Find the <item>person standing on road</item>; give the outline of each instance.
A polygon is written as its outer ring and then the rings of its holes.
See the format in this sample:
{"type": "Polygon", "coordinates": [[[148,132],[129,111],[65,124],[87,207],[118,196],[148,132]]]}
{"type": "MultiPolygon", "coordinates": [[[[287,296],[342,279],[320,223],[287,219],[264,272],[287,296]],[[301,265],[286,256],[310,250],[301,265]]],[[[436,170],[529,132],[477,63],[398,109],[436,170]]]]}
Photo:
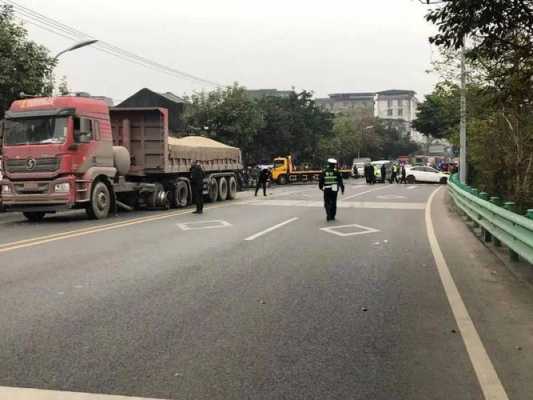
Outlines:
{"type": "Polygon", "coordinates": [[[395,163],[394,165],[393,163],[392,168],[390,182],[391,183],[398,183],[398,176],[397,178],[398,172],[398,167],[395,163]]]}
{"type": "Polygon", "coordinates": [[[328,161],[328,167],[321,173],[319,181],[319,189],[324,192],[324,206],[326,211],[327,221],[335,220],[337,204],[337,200],[338,190],[340,189],[343,195],[345,190],[341,173],[336,169],[337,161],[331,157],[328,161]]]}
{"type": "Polygon", "coordinates": [[[385,183],[386,181],[386,168],[385,164],[382,164],[380,172],[381,172],[381,179],[382,183],[385,183]]]}
{"type": "Polygon", "coordinates": [[[406,174],[405,165],[402,164],[401,169],[401,176],[400,183],[404,183],[405,184],[407,183],[406,178],[406,174]]]}
{"type": "Polygon", "coordinates": [[[263,168],[260,172],[258,176],[257,184],[255,190],[255,195],[256,197],[258,192],[260,188],[261,187],[262,187],[264,196],[266,197],[267,195],[266,189],[268,180],[270,176],[270,172],[268,168],[263,168]]]}
{"type": "Polygon", "coordinates": [[[203,214],[203,189],[205,174],[199,162],[196,159],[192,164],[190,170],[191,184],[193,199],[196,205],[196,209],[193,213],[199,214],[203,214]]]}

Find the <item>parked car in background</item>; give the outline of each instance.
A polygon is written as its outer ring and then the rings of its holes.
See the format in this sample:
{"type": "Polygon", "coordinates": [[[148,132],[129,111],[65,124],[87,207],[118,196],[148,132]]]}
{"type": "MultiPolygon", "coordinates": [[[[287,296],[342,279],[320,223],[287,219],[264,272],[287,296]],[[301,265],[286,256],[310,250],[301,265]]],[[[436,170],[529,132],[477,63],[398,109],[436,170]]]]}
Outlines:
{"type": "Polygon", "coordinates": [[[422,182],[426,182],[446,184],[449,176],[448,174],[437,170],[431,167],[425,166],[415,166],[408,168],[406,166],[406,178],[408,183],[422,182]]]}

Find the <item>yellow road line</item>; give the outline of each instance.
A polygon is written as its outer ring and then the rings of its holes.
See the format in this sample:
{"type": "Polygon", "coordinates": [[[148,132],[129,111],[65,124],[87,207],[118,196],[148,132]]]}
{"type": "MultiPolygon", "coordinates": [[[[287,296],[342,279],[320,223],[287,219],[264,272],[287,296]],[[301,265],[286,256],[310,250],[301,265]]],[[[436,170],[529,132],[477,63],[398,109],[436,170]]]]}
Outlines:
{"type": "MultiPolygon", "coordinates": [[[[76,230],[49,235],[45,236],[8,243],[0,246],[0,253],[3,253],[15,250],[39,245],[56,241],[83,236],[86,235],[130,226],[150,222],[161,220],[192,213],[193,209],[187,211],[167,213],[162,215],[145,217],[109,224],[99,226],[95,226],[76,230]]],[[[229,203],[223,205],[207,207],[206,210],[231,206],[234,204],[229,203]]]]}

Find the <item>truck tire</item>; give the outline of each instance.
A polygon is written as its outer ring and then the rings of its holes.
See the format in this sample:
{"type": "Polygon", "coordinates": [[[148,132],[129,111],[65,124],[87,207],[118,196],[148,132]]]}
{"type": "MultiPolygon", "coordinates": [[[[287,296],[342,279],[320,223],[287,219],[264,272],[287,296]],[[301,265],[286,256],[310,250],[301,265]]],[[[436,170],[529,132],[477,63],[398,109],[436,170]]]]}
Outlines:
{"type": "Polygon", "coordinates": [[[147,202],[148,207],[153,209],[158,208],[168,209],[170,205],[168,199],[167,193],[164,187],[161,183],[154,183],[155,189],[151,194],[150,192],[147,202]]]}
{"type": "Polygon", "coordinates": [[[218,183],[216,179],[213,178],[208,181],[208,198],[210,202],[216,202],[218,198],[218,183]]]}
{"type": "Polygon", "coordinates": [[[444,177],[440,179],[440,184],[447,184],[447,179],[448,178],[444,177]]]}
{"type": "Polygon", "coordinates": [[[86,211],[90,219],[103,219],[108,217],[111,209],[112,201],[111,193],[108,187],[103,181],[98,181],[94,183],[91,194],[90,202],[86,209],[86,211]]]}
{"type": "Polygon", "coordinates": [[[24,217],[29,221],[32,222],[38,222],[42,221],[45,215],[45,212],[23,212],[24,217]]]}
{"type": "Polygon", "coordinates": [[[279,185],[283,185],[287,184],[287,176],[285,175],[281,175],[280,177],[279,175],[277,182],[279,185]]]}
{"type": "Polygon", "coordinates": [[[224,201],[227,199],[228,195],[228,183],[225,177],[221,177],[218,182],[218,190],[219,194],[218,199],[220,201],[224,201]]]}
{"type": "Polygon", "coordinates": [[[412,184],[414,184],[416,181],[414,176],[413,175],[409,175],[407,178],[407,183],[412,184]]]}
{"type": "Polygon", "coordinates": [[[236,180],[234,176],[230,176],[232,177],[229,177],[228,186],[228,199],[232,200],[236,198],[237,188],[237,184],[236,180]]]}
{"type": "Polygon", "coordinates": [[[178,181],[173,192],[171,203],[171,208],[180,208],[188,206],[189,194],[189,189],[187,183],[184,181],[178,181]]]}

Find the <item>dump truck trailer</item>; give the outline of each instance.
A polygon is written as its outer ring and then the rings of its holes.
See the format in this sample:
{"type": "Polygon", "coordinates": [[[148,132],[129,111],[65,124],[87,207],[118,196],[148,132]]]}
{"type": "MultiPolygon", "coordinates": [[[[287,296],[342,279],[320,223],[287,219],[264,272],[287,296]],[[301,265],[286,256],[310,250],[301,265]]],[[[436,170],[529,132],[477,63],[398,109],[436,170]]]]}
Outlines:
{"type": "MultiPolygon", "coordinates": [[[[278,184],[283,185],[289,183],[301,183],[318,182],[322,170],[316,169],[297,168],[293,163],[291,155],[284,157],[276,157],[273,163],[273,167],[271,172],[272,180],[278,184]]],[[[342,174],[343,178],[349,178],[351,174],[351,170],[347,169],[341,169],[338,171],[342,174]]]]}
{"type": "Polygon", "coordinates": [[[187,206],[193,200],[189,172],[193,161],[198,160],[205,172],[204,193],[210,201],[234,199],[237,191],[237,175],[242,168],[240,149],[228,146],[207,138],[192,136],[180,138],[169,137],[168,112],[165,108],[109,108],[103,101],[87,97],[60,96],[15,101],[5,116],[3,153],[4,175],[1,185],[3,205],[7,211],[21,211],[29,220],[40,221],[46,214],[67,209],[85,209],[90,218],[102,219],[118,208],[131,210],[137,208],[174,208],[187,206]]]}

